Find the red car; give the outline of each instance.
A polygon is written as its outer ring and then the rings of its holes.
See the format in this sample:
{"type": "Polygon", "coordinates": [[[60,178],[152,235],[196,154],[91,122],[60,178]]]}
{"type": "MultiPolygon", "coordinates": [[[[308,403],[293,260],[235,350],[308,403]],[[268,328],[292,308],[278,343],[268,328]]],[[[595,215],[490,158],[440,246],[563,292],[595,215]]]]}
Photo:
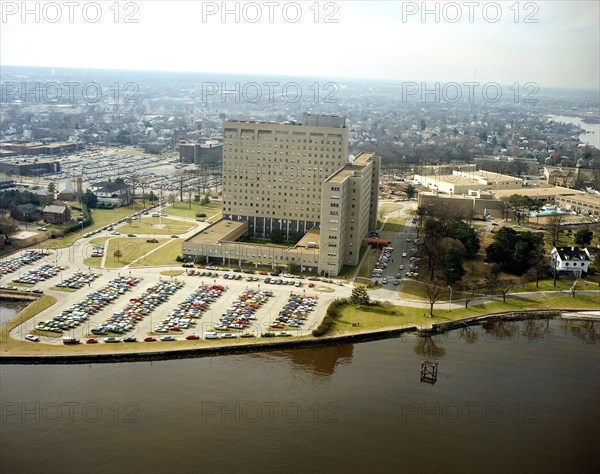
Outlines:
{"type": "Polygon", "coordinates": [[[157,341],[157,339],[153,337],[149,336],[144,339],[144,342],[153,342],[157,341]]]}
{"type": "Polygon", "coordinates": [[[86,341],[87,344],[93,344],[98,343],[98,340],[93,338],[91,338],[86,341]]]}
{"type": "Polygon", "coordinates": [[[268,273],[264,271],[260,271],[259,274],[262,275],[268,275],[268,273]]]}
{"type": "Polygon", "coordinates": [[[200,339],[200,336],[193,334],[186,336],[186,339],[189,340],[196,340],[200,339]]]}

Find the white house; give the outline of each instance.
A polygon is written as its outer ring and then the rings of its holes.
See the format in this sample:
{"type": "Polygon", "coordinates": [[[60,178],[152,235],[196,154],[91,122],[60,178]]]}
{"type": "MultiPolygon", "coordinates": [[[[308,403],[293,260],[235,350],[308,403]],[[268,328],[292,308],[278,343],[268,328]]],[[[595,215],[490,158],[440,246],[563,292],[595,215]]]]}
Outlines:
{"type": "Polygon", "coordinates": [[[588,249],[580,249],[577,247],[554,247],[551,252],[551,265],[554,270],[555,265],[558,273],[571,274],[577,278],[587,276],[590,260],[590,255],[588,249]]]}

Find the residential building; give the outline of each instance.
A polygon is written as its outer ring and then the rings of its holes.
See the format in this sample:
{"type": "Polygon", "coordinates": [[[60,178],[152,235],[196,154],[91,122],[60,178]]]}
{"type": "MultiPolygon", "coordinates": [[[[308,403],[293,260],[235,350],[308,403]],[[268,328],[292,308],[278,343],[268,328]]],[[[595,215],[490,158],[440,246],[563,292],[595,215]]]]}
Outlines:
{"type": "Polygon", "coordinates": [[[556,265],[556,271],[560,274],[569,274],[576,278],[583,278],[587,276],[590,260],[590,255],[587,249],[580,250],[578,247],[554,247],[551,252],[551,257],[550,264],[553,269],[556,265]]]}
{"type": "Polygon", "coordinates": [[[42,213],[44,221],[50,224],[63,224],[71,220],[71,213],[69,208],[65,205],[48,205],[43,208],[42,213]]]}
{"type": "Polygon", "coordinates": [[[90,189],[98,197],[98,207],[117,207],[129,205],[131,203],[132,195],[131,186],[124,183],[118,182],[105,181],[92,184],[90,189]]]}

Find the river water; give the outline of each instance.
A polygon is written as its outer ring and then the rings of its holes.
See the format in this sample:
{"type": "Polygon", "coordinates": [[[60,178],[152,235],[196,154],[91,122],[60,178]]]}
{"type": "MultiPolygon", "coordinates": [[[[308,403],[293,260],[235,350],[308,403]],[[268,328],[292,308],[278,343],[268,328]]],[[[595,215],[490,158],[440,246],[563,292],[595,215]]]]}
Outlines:
{"type": "Polygon", "coordinates": [[[579,137],[581,141],[593,146],[598,149],[600,149],[600,124],[584,123],[581,118],[568,116],[555,116],[551,115],[547,118],[554,121],[573,124],[589,133],[580,134],[579,137]]]}
{"type": "Polygon", "coordinates": [[[600,466],[600,329],[598,323],[541,320],[537,321],[492,323],[431,338],[409,336],[374,342],[269,353],[169,361],[94,365],[0,366],[2,413],[0,436],[0,473],[196,473],[229,472],[430,473],[592,473],[600,466]],[[440,361],[436,384],[420,382],[420,363],[427,358],[440,361]]]}

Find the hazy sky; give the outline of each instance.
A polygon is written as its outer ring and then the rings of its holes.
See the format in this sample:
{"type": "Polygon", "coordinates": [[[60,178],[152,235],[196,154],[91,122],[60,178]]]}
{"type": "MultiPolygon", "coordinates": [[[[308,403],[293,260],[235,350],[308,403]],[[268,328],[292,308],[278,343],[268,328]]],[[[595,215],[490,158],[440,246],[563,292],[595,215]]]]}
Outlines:
{"type": "Polygon", "coordinates": [[[95,2],[25,2],[30,12],[23,16],[23,1],[3,1],[0,28],[0,62],[4,65],[219,72],[291,76],[352,77],[453,82],[473,81],[506,84],[536,82],[540,88],[553,87],[598,89],[600,81],[600,1],[401,2],[346,1],[326,2],[305,1],[295,2],[177,2],[155,1],[116,2],[112,0],[95,2]],[[222,18],[225,7],[231,12],[222,18]]]}

